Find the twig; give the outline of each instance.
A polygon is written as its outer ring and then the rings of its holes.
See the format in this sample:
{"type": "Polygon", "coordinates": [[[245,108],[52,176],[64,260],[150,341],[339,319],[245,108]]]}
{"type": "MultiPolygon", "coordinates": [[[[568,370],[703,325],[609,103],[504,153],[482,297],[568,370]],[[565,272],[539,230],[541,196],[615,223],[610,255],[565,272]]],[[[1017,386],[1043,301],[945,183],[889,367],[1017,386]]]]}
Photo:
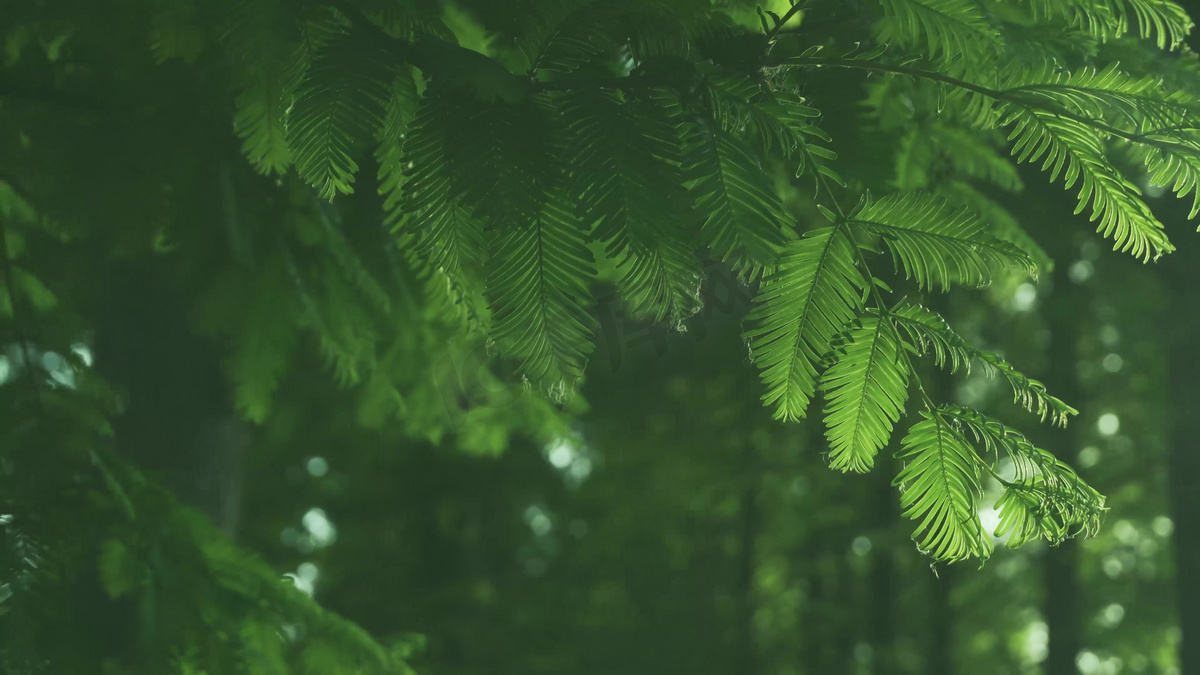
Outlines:
{"type": "Polygon", "coordinates": [[[769,43],[775,39],[779,32],[788,22],[792,18],[799,12],[803,10],[805,5],[798,1],[789,8],[789,10],[780,18],[777,23],[771,30],[766,33],[766,40],[769,43]]]}
{"type": "Polygon", "coordinates": [[[1130,132],[1057,106],[1048,106],[1041,102],[1017,95],[1010,91],[994,89],[957,78],[936,71],[855,59],[808,57],[792,57],[773,65],[782,66],[821,67],[835,67],[898,74],[944,83],[996,99],[1006,101],[1032,109],[1039,109],[1063,118],[1072,120],[1134,143],[1144,144],[1163,149],[1186,151],[1194,149],[1182,144],[1151,138],[1143,134],[1130,132]]]}

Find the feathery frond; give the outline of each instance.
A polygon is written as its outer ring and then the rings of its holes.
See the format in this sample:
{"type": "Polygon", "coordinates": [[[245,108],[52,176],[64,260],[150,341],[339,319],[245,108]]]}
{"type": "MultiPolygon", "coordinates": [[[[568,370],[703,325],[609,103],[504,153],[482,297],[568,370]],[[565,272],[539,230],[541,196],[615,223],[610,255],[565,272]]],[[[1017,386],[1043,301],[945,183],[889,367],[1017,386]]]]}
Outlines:
{"type": "Polygon", "coordinates": [[[285,71],[279,64],[263,63],[257,67],[243,72],[236,101],[237,111],[234,118],[235,133],[243,140],[242,149],[248,159],[261,174],[285,174],[291,163],[291,157],[286,138],[286,124],[285,71]]]}
{"type": "Polygon", "coordinates": [[[992,545],[991,539],[983,529],[978,512],[978,504],[982,496],[978,459],[967,439],[937,410],[921,412],[922,420],[916,423],[902,441],[897,456],[904,464],[893,483],[901,487],[901,506],[903,515],[919,523],[913,535],[919,547],[936,560],[946,561],[962,560],[973,556],[982,560],[990,556],[992,545]]]}
{"type": "Polygon", "coordinates": [[[766,405],[775,409],[774,417],[792,422],[803,417],[815,390],[818,367],[831,348],[833,339],[854,317],[862,302],[861,294],[868,284],[855,266],[853,244],[841,227],[829,227],[811,232],[786,247],[775,270],[762,284],[749,317],[752,326],[744,333],[749,341],[752,359],[761,371],[761,377],[766,389],[762,399],[766,405]]]}
{"type": "Polygon", "coordinates": [[[1154,37],[1157,47],[1175,49],[1191,31],[1193,23],[1183,8],[1170,0],[1027,0],[1038,17],[1062,16],[1072,25],[1084,30],[1102,42],[1124,35],[1131,31],[1130,10],[1137,24],[1137,35],[1144,39],[1154,37]]]}
{"type": "Polygon", "coordinates": [[[940,367],[949,367],[951,372],[968,371],[973,360],[981,361],[988,373],[998,372],[1006,379],[1014,393],[1014,401],[1030,412],[1037,414],[1043,419],[1049,417],[1052,423],[1062,426],[1066,424],[1069,416],[1078,413],[1075,409],[1047,392],[1043,384],[1022,374],[997,354],[972,346],[955,333],[942,317],[934,311],[917,304],[905,303],[892,311],[890,315],[897,327],[903,329],[911,338],[911,343],[919,354],[933,353],[935,362],[940,367]]]}
{"type": "Polygon", "coordinates": [[[943,164],[950,175],[962,179],[973,179],[994,185],[1001,190],[1017,192],[1023,189],[1023,183],[1011,158],[995,150],[988,133],[940,123],[933,123],[914,128],[903,137],[896,156],[896,186],[902,190],[927,189],[932,187],[929,173],[937,171],[943,164]]]}
{"type": "Polygon", "coordinates": [[[778,151],[796,164],[796,175],[807,173],[823,176],[842,186],[846,182],[827,164],[837,155],[823,145],[831,141],[830,137],[813,122],[821,113],[808,105],[802,97],[787,90],[765,91],[753,81],[740,74],[732,73],[707,63],[700,63],[695,67],[705,85],[701,90],[707,112],[724,130],[739,137],[752,139],[762,152],[778,151]]]}
{"type": "Polygon", "coordinates": [[[193,0],[177,0],[175,1],[162,3],[151,22],[150,48],[156,60],[160,63],[176,58],[192,64],[205,49],[208,37],[203,23],[200,19],[196,4],[193,0]]]}
{"type": "Polygon", "coordinates": [[[803,98],[791,92],[775,91],[770,99],[756,103],[756,108],[762,111],[765,118],[779,124],[776,135],[781,149],[787,157],[797,162],[796,175],[811,173],[823,175],[839,185],[846,185],[845,181],[827,163],[835,159],[837,155],[822,144],[829,144],[832,139],[814,121],[821,116],[820,111],[808,105],[803,98]]]}
{"type": "Polygon", "coordinates": [[[291,156],[287,143],[287,113],[297,82],[295,75],[302,52],[294,36],[287,33],[289,23],[278,0],[242,0],[232,9],[229,28],[223,38],[234,65],[234,84],[237,94],[235,101],[234,131],[243,142],[242,150],[259,173],[283,175],[291,165],[291,156]]]}
{"type": "Polygon", "coordinates": [[[347,194],[353,192],[354,175],[359,167],[356,156],[374,137],[384,120],[394,69],[389,54],[377,41],[373,33],[361,30],[351,30],[335,36],[318,51],[297,91],[297,97],[288,124],[288,138],[298,175],[317,189],[322,198],[329,199],[340,193],[347,194]]]}
{"type": "Polygon", "coordinates": [[[920,48],[931,57],[940,57],[955,68],[960,68],[965,64],[978,61],[981,56],[998,50],[1002,44],[999,34],[991,25],[980,4],[974,0],[878,0],[885,15],[875,28],[880,42],[896,42],[910,48],[920,48]]]}
{"type": "Polygon", "coordinates": [[[259,424],[264,422],[270,412],[273,397],[289,367],[298,341],[297,307],[283,258],[277,256],[268,259],[257,271],[237,266],[228,268],[216,276],[213,286],[205,294],[197,317],[206,329],[219,333],[230,343],[231,349],[224,365],[234,389],[234,404],[247,420],[259,424]]]}
{"type": "MultiPolygon", "coordinates": [[[[474,215],[491,228],[522,227],[537,217],[547,190],[560,179],[555,173],[561,159],[552,155],[563,142],[554,112],[549,109],[548,94],[510,102],[499,101],[471,104],[466,121],[473,126],[477,141],[481,141],[478,174],[462,182],[464,201],[472,208],[474,215]]],[[[461,127],[452,133],[463,133],[461,127]]]]}
{"type": "Polygon", "coordinates": [[[622,50],[626,50],[635,63],[654,56],[685,56],[690,48],[689,31],[685,17],[668,3],[656,0],[620,1],[614,2],[580,2],[569,14],[560,8],[555,14],[560,18],[554,28],[549,28],[549,21],[536,21],[522,42],[530,55],[530,72],[563,75],[592,65],[610,65],[618,61],[622,50]]]}
{"type": "Polygon", "coordinates": [[[986,286],[992,279],[992,270],[1004,267],[1017,267],[1036,277],[1037,270],[1032,261],[1019,249],[990,235],[985,224],[969,211],[951,206],[943,199],[924,193],[916,192],[890,195],[876,201],[868,202],[851,217],[849,222],[881,237],[892,253],[897,269],[903,269],[907,278],[914,279],[920,288],[931,288],[936,285],[945,290],[953,283],[975,287],[986,286]]]}
{"type": "Polygon", "coordinates": [[[821,389],[826,400],[826,435],[830,444],[831,467],[843,471],[866,472],[872,468],[876,454],[889,440],[893,426],[902,414],[908,391],[909,369],[898,332],[888,317],[870,313],[857,321],[834,347],[834,360],[821,377],[821,389]]]}
{"type": "Polygon", "coordinates": [[[701,233],[712,248],[725,260],[734,257],[740,260],[749,259],[758,268],[771,264],[785,242],[782,229],[784,216],[781,202],[758,160],[739,138],[711,122],[703,120],[693,126],[689,135],[684,172],[695,200],[695,207],[704,217],[701,233]]]}
{"type": "Polygon", "coordinates": [[[994,457],[993,464],[998,465],[1002,459],[1007,459],[1012,468],[1013,479],[1001,481],[1004,493],[996,505],[1000,513],[1000,522],[995,533],[996,538],[1010,535],[1007,546],[1018,547],[1035,538],[1041,538],[1053,545],[1078,534],[1095,534],[1104,511],[1104,498],[1083,480],[1067,465],[1045,450],[1035,447],[1024,435],[977,411],[956,406],[945,406],[938,409],[943,415],[961,428],[994,457]]]}
{"type": "Polygon", "coordinates": [[[1163,227],[1140,197],[1140,189],[1118,172],[1105,155],[1101,133],[1091,126],[1046,111],[1014,106],[1006,106],[1004,124],[1014,126],[1008,138],[1014,142],[1012,151],[1022,163],[1042,161],[1042,169],[1050,171],[1052,181],[1062,174],[1065,189],[1080,185],[1076,214],[1091,206],[1090,220],[1099,222],[1097,231],[1114,240],[1114,249],[1129,252],[1145,261],[1175,250],[1163,231],[1163,227]]]}
{"type": "Polygon", "coordinates": [[[1007,94],[1019,94],[1023,105],[1041,108],[1051,111],[1066,110],[1137,133],[1159,128],[1171,128],[1197,113],[1196,100],[1185,92],[1165,88],[1161,77],[1148,75],[1136,78],[1122,71],[1116,62],[1102,69],[1085,67],[1069,71],[1045,65],[1041,68],[1019,73],[1004,90],[1007,94]]]}
{"type": "Polygon", "coordinates": [[[501,352],[521,360],[521,373],[561,394],[570,393],[582,377],[586,358],[591,349],[592,318],[583,304],[590,295],[588,285],[593,275],[591,255],[585,244],[586,233],[566,196],[556,191],[548,195],[541,213],[531,224],[499,233],[488,279],[488,294],[491,299],[494,319],[492,334],[501,352]]]}
{"type": "Polygon", "coordinates": [[[1130,152],[1145,165],[1151,184],[1170,188],[1180,198],[1186,198],[1190,193],[1193,202],[1188,217],[1189,221],[1200,214],[1200,139],[1196,139],[1189,147],[1181,144],[1178,148],[1147,145],[1130,146],[1130,152]]]}
{"type": "Polygon", "coordinates": [[[395,226],[403,215],[403,188],[406,181],[404,143],[419,106],[420,100],[412,70],[402,66],[397,71],[392,83],[383,123],[377,134],[378,145],[375,154],[378,167],[379,193],[384,196],[385,223],[395,226]]]}
{"type": "Polygon", "coordinates": [[[1161,49],[1176,49],[1190,33],[1194,24],[1184,8],[1171,0],[1127,0],[1137,20],[1140,36],[1144,39],[1154,36],[1157,46],[1161,49]]]}
{"type": "MultiPolygon", "coordinates": [[[[462,102],[432,86],[425,94],[413,120],[406,128],[400,165],[406,176],[402,187],[399,178],[389,171],[388,180],[380,185],[393,187],[385,203],[394,203],[396,189],[401,190],[400,206],[391,213],[390,222],[413,240],[415,248],[432,267],[453,275],[462,265],[482,259],[482,227],[463,202],[464,182],[475,181],[482,170],[478,158],[480,147],[487,141],[478,137],[481,130],[463,125],[462,102]]],[[[390,166],[382,163],[381,171],[390,166]]]]}
{"type": "Polygon", "coordinates": [[[1040,276],[1053,270],[1053,261],[1049,255],[1020,224],[1010,211],[972,185],[963,181],[949,180],[938,186],[938,194],[946,197],[948,201],[974,212],[987,224],[992,235],[1014,246],[1026,254],[1033,262],[1040,276]]]}
{"type": "Polygon", "coordinates": [[[686,244],[680,225],[690,212],[690,197],[672,174],[678,170],[662,159],[673,143],[664,129],[647,138],[637,120],[633,109],[616,94],[604,92],[567,92],[557,101],[569,133],[569,150],[575,168],[571,177],[571,194],[586,222],[594,227],[594,237],[605,244],[607,253],[616,261],[620,275],[618,282],[622,294],[636,314],[647,315],[657,321],[669,317],[676,321],[695,312],[700,277],[698,264],[686,244]]]}

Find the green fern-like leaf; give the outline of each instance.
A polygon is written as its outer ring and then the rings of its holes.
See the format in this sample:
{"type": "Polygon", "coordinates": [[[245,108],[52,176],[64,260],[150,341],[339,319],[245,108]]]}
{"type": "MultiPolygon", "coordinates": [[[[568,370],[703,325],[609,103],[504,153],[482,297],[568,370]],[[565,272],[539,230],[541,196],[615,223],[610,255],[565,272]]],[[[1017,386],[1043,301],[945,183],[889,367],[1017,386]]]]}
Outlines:
{"type": "Polygon", "coordinates": [[[205,330],[221,336],[230,348],[223,366],[233,385],[235,406],[248,421],[261,424],[268,418],[275,393],[291,365],[299,335],[297,316],[300,315],[285,259],[279,255],[271,255],[257,268],[232,266],[214,275],[213,285],[204,295],[196,314],[198,324],[205,330]]]}
{"type": "Polygon", "coordinates": [[[501,351],[521,361],[521,372],[531,380],[547,385],[554,392],[569,393],[582,377],[586,356],[592,349],[593,319],[584,306],[584,299],[589,297],[589,282],[593,276],[591,255],[586,246],[586,233],[565,196],[555,191],[550,194],[540,215],[530,225],[499,233],[488,282],[494,320],[492,334],[501,351]]]}
{"type": "Polygon", "coordinates": [[[824,145],[831,141],[830,137],[814,123],[821,113],[807,104],[803,98],[790,91],[767,91],[742,73],[731,73],[705,62],[696,65],[703,84],[704,110],[725,132],[753,141],[758,150],[765,153],[778,151],[796,164],[796,175],[809,174],[815,177],[821,176],[841,185],[847,184],[828,164],[837,156],[824,145]]]}
{"type": "Polygon", "coordinates": [[[298,44],[298,35],[291,31],[292,23],[278,0],[241,0],[233,5],[223,40],[226,50],[234,64],[234,87],[237,93],[235,100],[234,132],[243,140],[242,150],[259,173],[283,175],[291,165],[291,155],[287,142],[287,125],[288,109],[292,103],[298,72],[305,67],[306,50],[298,44]]]}
{"type": "Polygon", "coordinates": [[[990,556],[992,544],[979,519],[978,502],[983,497],[977,458],[968,440],[937,411],[921,411],[922,420],[915,424],[902,441],[897,456],[904,464],[893,483],[901,487],[901,507],[904,516],[918,522],[914,537],[921,549],[938,561],[955,561],[973,557],[983,560],[990,556]]]}
{"type": "Polygon", "coordinates": [[[1127,0],[1137,20],[1140,37],[1145,38],[1155,37],[1156,44],[1161,49],[1167,48],[1176,49],[1190,33],[1194,25],[1186,10],[1178,4],[1169,0],[1127,0]]]}
{"type": "Polygon", "coordinates": [[[951,180],[938,186],[938,194],[945,197],[952,203],[967,209],[979,215],[980,219],[986,222],[992,235],[1016,247],[1032,260],[1040,276],[1053,270],[1055,264],[1048,254],[1019,223],[1014,215],[995,200],[985,195],[976,187],[963,181],[951,180]]]}
{"type": "Polygon", "coordinates": [[[1091,206],[1091,221],[1098,221],[1097,231],[1114,240],[1114,250],[1127,251],[1144,260],[1175,250],[1164,233],[1163,227],[1140,197],[1140,190],[1118,172],[1105,155],[1102,135],[1091,126],[1041,110],[1013,106],[1009,107],[1003,124],[1014,126],[1009,138],[1014,141],[1013,154],[1022,162],[1042,161],[1042,169],[1050,171],[1052,181],[1062,175],[1065,188],[1070,189],[1079,183],[1080,189],[1076,214],[1091,206]]]}
{"type": "MultiPolygon", "coordinates": [[[[636,314],[659,320],[669,317],[677,321],[693,313],[698,306],[699,266],[686,243],[680,224],[690,212],[690,198],[681,185],[677,167],[671,166],[671,154],[678,143],[669,120],[639,116],[615,94],[600,92],[571,92],[561,97],[557,103],[569,131],[568,151],[572,159],[571,194],[586,222],[594,228],[594,237],[605,244],[607,254],[617,263],[619,289],[636,314]]],[[[654,101],[642,101],[645,106],[653,105],[654,101]]]]}
{"type": "Polygon", "coordinates": [[[400,199],[399,206],[390,213],[392,226],[401,228],[417,250],[433,269],[454,275],[462,265],[482,260],[482,226],[464,203],[465,183],[485,179],[479,175],[485,170],[478,158],[487,139],[480,138],[480,129],[465,125],[462,107],[468,104],[431,86],[423,98],[414,118],[406,128],[400,165],[405,174],[402,185],[400,178],[389,172],[387,185],[391,187],[386,203],[400,199]]]}
{"type": "Polygon", "coordinates": [[[1055,18],[1065,19],[1067,24],[1100,41],[1105,41],[1121,35],[1128,29],[1127,22],[1122,21],[1123,13],[1120,7],[1122,0],[1025,0],[1032,10],[1033,18],[1038,21],[1045,21],[1055,18]]]}
{"type": "Polygon", "coordinates": [[[340,193],[353,193],[354,176],[358,169],[357,154],[372,140],[383,123],[393,77],[393,67],[387,50],[378,44],[373,33],[355,30],[337,35],[319,50],[297,91],[297,97],[288,124],[288,141],[299,177],[315,187],[323,198],[330,199],[340,193]]]}
{"type": "Polygon", "coordinates": [[[896,42],[911,48],[920,48],[931,57],[941,57],[955,69],[960,69],[966,64],[977,61],[981,56],[997,51],[1002,45],[999,33],[991,26],[980,4],[972,0],[878,0],[885,14],[875,29],[881,42],[896,42]]]}
{"type": "Polygon", "coordinates": [[[783,209],[779,198],[757,158],[737,137],[712,123],[703,122],[693,126],[684,171],[698,211],[704,215],[702,234],[711,247],[724,259],[735,257],[740,260],[750,259],[758,268],[772,263],[785,242],[782,229],[783,209]]]}
{"type": "Polygon", "coordinates": [[[334,373],[335,380],[343,387],[358,383],[361,379],[364,364],[372,361],[375,338],[375,329],[370,315],[365,310],[354,291],[339,272],[325,261],[323,265],[302,266],[294,255],[288,254],[285,258],[287,273],[301,306],[302,325],[316,333],[320,352],[334,373]]]}
{"type": "Polygon", "coordinates": [[[1017,75],[1005,90],[1008,94],[1019,94],[1023,102],[1050,110],[1065,110],[1083,115],[1090,119],[1107,121],[1115,126],[1137,133],[1160,128],[1171,128],[1184,122],[1196,113],[1196,100],[1187,93],[1165,87],[1161,77],[1149,75],[1136,78],[1122,71],[1116,62],[1102,69],[1085,67],[1070,71],[1047,66],[1017,75]]]}
{"type": "Polygon", "coordinates": [[[1131,147],[1133,155],[1144,163],[1152,184],[1170,188],[1180,198],[1186,198],[1189,194],[1193,197],[1188,219],[1194,219],[1200,212],[1200,139],[1189,147],[1182,144],[1176,147],[1144,145],[1131,147]]]}
{"type": "Polygon", "coordinates": [[[775,270],[762,284],[749,317],[752,326],[746,331],[753,360],[760,370],[766,390],[762,398],[767,407],[773,407],[775,418],[791,421],[802,419],[815,390],[818,367],[830,349],[834,338],[853,318],[862,301],[861,294],[867,283],[855,265],[853,245],[848,236],[839,226],[812,231],[786,247],[775,270]]]}
{"type": "Polygon", "coordinates": [[[1026,409],[1058,425],[1065,425],[1069,416],[1077,414],[1076,410],[1061,400],[1047,393],[1045,386],[1040,382],[1024,375],[995,353],[973,347],[954,332],[942,317],[934,311],[920,305],[906,303],[893,310],[890,316],[897,326],[908,334],[917,353],[932,353],[936,364],[941,367],[947,367],[953,372],[960,370],[968,371],[973,360],[981,361],[989,373],[997,372],[1005,378],[1014,392],[1014,401],[1026,409]]]}
{"type": "Polygon", "coordinates": [[[284,94],[285,73],[283,67],[263,63],[259,68],[247,69],[239,85],[240,90],[235,101],[237,109],[234,120],[235,133],[243,140],[242,149],[248,159],[260,173],[281,175],[286,172],[292,162],[287,142],[285,120],[286,104],[284,94]]]}
{"type": "Polygon", "coordinates": [[[377,135],[378,145],[375,154],[378,166],[379,193],[384,196],[384,208],[387,222],[392,225],[399,223],[403,213],[403,188],[406,181],[404,141],[418,109],[419,97],[415,80],[409,68],[399,68],[392,83],[383,124],[377,135]]]}
{"type": "Polygon", "coordinates": [[[569,74],[591,62],[611,55],[609,50],[615,50],[616,43],[612,38],[615,16],[609,3],[564,3],[550,10],[541,10],[527,19],[523,28],[526,47],[530,54],[530,70],[536,73],[569,74]]]}
{"type": "Polygon", "coordinates": [[[1169,0],[1026,0],[1031,6],[1036,17],[1042,18],[1058,16],[1065,18],[1069,25],[1079,28],[1101,41],[1107,41],[1129,33],[1132,27],[1130,19],[1131,12],[1137,26],[1137,34],[1144,39],[1154,37],[1159,48],[1176,48],[1190,32],[1193,24],[1186,11],[1179,5],[1169,0]]]}
{"type": "Polygon", "coordinates": [[[282,301],[278,295],[285,281],[281,279],[276,281],[261,280],[255,291],[255,297],[228,362],[228,368],[235,382],[235,403],[246,419],[261,425],[269,414],[273,397],[289,367],[297,341],[297,334],[292,303],[282,301]]]}
{"type": "Polygon", "coordinates": [[[694,16],[691,12],[681,12],[679,7],[668,1],[654,0],[617,0],[605,2],[579,2],[570,0],[551,10],[537,9],[525,26],[535,28],[527,33],[525,47],[530,55],[531,72],[552,75],[568,74],[588,67],[617,65],[624,51],[637,62],[660,56],[683,57],[690,51],[690,22],[694,16]]]}
{"type": "Polygon", "coordinates": [[[827,437],[830,444],[830,462],[832,468],[844,471],[865,472],[871,469],[876,454],[890,439],[893,426],[902,414],[908,391],[908,363],[901,349],[901,339],[895,327],[888,318],[867,314],[851,328],[842,342],[835,347],[835,360],[823,374],[821,386],[826,402],[827,437]]]}
{"type": "Polygon", "coordinates": [[[369,305],[383,314],[389,314],[392,308],[392,297],[388,290],[372,272],[347,239],[341,228],[340,218],[335,210],[330,209],[317,215],[323,235],[323,243],[331,261],[335,264],[343,279],[360,294],[369,305]]]}
{"type": "Polygon", "coordinates": [[[520,227],[536,218],[542,202],[541,196],[558,178],[552,169],[559,164],[552,154],[566,143],[547,94],[510,103],[502,102],[474,106],[473,118],[479,131],[489,141],[484,150],[482,175],[465,184],[466,198],[479,218],[493,228],[520,227]]]}
{"type": "Polygon", "coordinates": [[[939,409],[945,418],[956,424],[993,456],[993,466],[1005,457],[1012,467],[1013,479],[1001,481],[1005,491],[996,506],[1000,513],[1000,522],[995,537],[1008,537],[1009,547],[1018,547],[1035,538],[1044,539],[1053,544],[1080,533],[1092,534],[1097,531],[1104,511],[1104,498],[1076,474],[1073,469],[1046,451],[1035,446],[1020,433],[974,410],[953,406],[945,406],[939,409]]]}
{"type": "Polygon", "coordinates": [[[893,255],[897,267],[922,288],[938,286],[945,290],[953,283],[976,287],[987,285],[991,281],[994,268],[1017,267],[1036,277],[1037,270],[1031,259],[1019,249],[991,235],[986,225],[970,211],[951,206],[943,199],[924,193],[892,194],[876,201],[867,203],[851,217],[850,223],[880,236],[893,255]]]}

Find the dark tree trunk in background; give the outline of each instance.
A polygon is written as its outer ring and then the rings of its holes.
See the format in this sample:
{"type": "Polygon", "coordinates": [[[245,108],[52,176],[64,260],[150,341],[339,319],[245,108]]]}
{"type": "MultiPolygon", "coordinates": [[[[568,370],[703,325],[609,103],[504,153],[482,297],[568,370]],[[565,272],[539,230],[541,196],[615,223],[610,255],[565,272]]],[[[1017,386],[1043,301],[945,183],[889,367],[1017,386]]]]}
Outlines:
{"type": "Polygon", "coordinates": [[[1173,539],[1177,606],[1181,636],[1179,652],[1180,672],[1186,674],[1200,672],[1200,444],[1197,440],[1196,416],[1200,410],[1200,356],[1196,353],[1200,340],[1200,250],[1194,240],[1181,243],[1178,250],[1159,263],[1166,268],[1171,300],[1167,323],[1167,337],[1170,347],[1167,371],[1171,420],[1168,482],[1171,518],[1174,522],[1173,539]]]}
{"type": "Polygon", "coordinates": [[[190,298],[178,297],[170,291],[170,260],[163,259],[141,264],[121,263],[106,280],[97,309],[95,344],[97,370],[119,391],[125,408],[113,424],[118,450],[142,468],[158,475],[183,503],[200,510],[232,537],[238,521],[241,490],[241,460],[248,432],[231,407],[218,351],[210,342],[195,335],[189,325],[190,298]]]}
{"type": "MultiPolygon", "coordinates": [[[[1086,394],[1080,385],[1077,369],[1080,320],[1085,317],[1090,305],[1090,293],[1081,285],[1072,282],[1067,274],[1071,264],[1077,259],[1079,249],[1069,235],[1050,252],[1056,263],[1052,278],[1051,292],[1043,308],[1051,336],[1045,382],[1048,390],[1082,411],[1086,403],[1086,394]]],[[[1076,658],[1083,645],[1083,629],[1078,576],[1078,543],[1074,540],[1068,540],[1057,546],[1047,549],[1043,565],[1044,591],[1043,613],[1048,632],[1048,652],[1042,671],[1047,675],[1063,675],[1077,672],[1076,658]]],[[[1074,465],[1080,445],[1078,432],[1080,422],[1076,418],[1064,428],[1046,425],[1043,435],[1045,447],[1061,460],[1074,465]]]]}
{"type": "Polygon", "coordinates": [[[927,675],[951,675],[954,671],[953,661],[954,629],[955,616],[950,599],[953,586],[953,577],[955,570],[947,565],[939,569],[937,575],[931,579],[931,598],[929,643],[927,647],[927,675]]]}
{"type": "MultiPolygon", "coordinates": [[[[808,536],[800,542],[795,554],[797,567],[804,570],[806,590],[800,613],[800,624],[803,664],[799,672],[806,674],[841,675],[852,672],[854,643],[863,630],[853,611],[855,574],[845,560],[849,540],[843,523],[821,521],[812,523],[808,536]]],[[[821,455],[828,447],[821,419],[815,415],[805,422],[806,454],[809,472],[829,471],[821,455]]]]}
{"type": "Polygon", "coordinates": [[[897,589],[894,553],[897,539],[894,535],[898,517],[898,490],[891,484],[896,471],[891,457],[898,439],[893,437],[893,442],[882,451],[873,470],[876,483],[874,490],[873,529],[868,599],[867,607],[875,675],[891,675],[897,672],[895,661],[895,630],[894,611],[897,589]]]}
{"type": "Polygon", "coordinates": [[[755,594],[755,576],[757,553],[757,539],[761,530],[762,520],[758,495],[760,480],[757,469],[752,469],[741,500],[740,538],[741,542],[738,566],[737,601],[737,640],[735,648],[735,662],[734,675],[755,675],[758,671],[754,621],[756,609],[755,594]]]}
{"type": "MultiPolygon", "coordinates": [[[[1168,471],[1169,510],[1174,526],[1172,539],[1175,561],[1176,599],[1181,640],[1179,648],[1179,671],[1185,675],[1200,672],[1200,477],[1200,445],[1197,441],[1196,416],[1200,406],[1200,358],[1197,353],[1200,329],[1200,249],[1190,226],[1177,228],[1179,249],[1161,261],[1170,287],[1170,302],[1165,339],[1168,344],[1168,400],[1171,429],[1168,471]]],[[[1166,224],[1186,224],[1186,201],[1166,200],[1154,206],[1166,224]]],[[[1187,42],[1193,50],[1200,49],[1200,33],[1193,32],[1187,42]]]]}
{"type": "Polygon", "coordinates": [[[1076,658],[1082,647],[1082,621],[1077,574],[1078,564],[1078,543],[1073,538],[1047,550],[1044,562],[1044,581],[1045,589],[1043,613],[1048,632],[1048,650],[1043,670],[1046,675],[1077,672],[1076,658]]]}

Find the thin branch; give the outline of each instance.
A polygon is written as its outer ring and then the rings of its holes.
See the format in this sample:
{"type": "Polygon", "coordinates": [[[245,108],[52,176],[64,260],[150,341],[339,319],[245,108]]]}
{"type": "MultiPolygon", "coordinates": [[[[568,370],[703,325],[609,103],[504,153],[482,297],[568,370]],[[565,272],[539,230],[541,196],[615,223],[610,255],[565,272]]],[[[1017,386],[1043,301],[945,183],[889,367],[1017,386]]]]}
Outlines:
{"type": "Polygon", "coordinates": [[[769,43],[775,39],[779,32],[796,14],[804,9],[805,5],[797,0],[789,9],[778,21],[772,29],[766,33],[766,41],[769,43]]]}
{"type": "Polygon", "coordinates": [[[917,68],[854,59],[809,57],[791,57],[774,65],[781,66],[820,67],[835,67],[898,74],[944,83],[998,100],[1006,101],[1032,109],[1038,109],[1091,127],[1131,142],[1172,150],[1193,150],[1185,145],[1148,137],[1144,134],[1133,133],[1057,106],[1048,106],[1041,102],[1017,95],[1011,91],[995,89],[950,76],[940,72],[917,68]]]}
{"type": "Polygon", "coordinates": [[[632,76],[608,78],[568,78],[555,80],[535,81],[530,82],[531,89],[536,92],[547,91],[569,91],[579,89],[617,89],[622,90],[657,87],[670,84],[668,79],[641,74],[636,74],[632,76]]]}

